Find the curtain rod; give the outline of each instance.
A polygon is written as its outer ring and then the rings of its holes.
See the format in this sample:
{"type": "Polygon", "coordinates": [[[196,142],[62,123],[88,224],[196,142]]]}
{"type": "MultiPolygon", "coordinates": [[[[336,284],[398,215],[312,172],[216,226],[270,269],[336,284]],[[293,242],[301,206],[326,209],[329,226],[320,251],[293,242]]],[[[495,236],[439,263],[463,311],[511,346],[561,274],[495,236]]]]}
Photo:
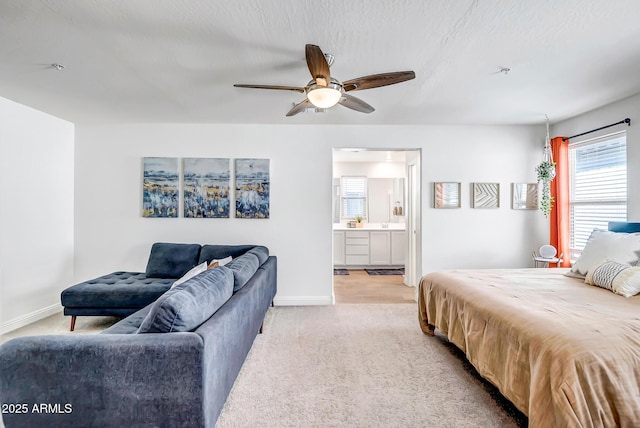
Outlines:
{"type": "Polygon", "coordinates": [[[629,127],[631,122],[630,118],[625,118],[624,120],[608,125],[595,129],[578,134],[568,137],[564,137],[562,141],[566,141],[573,138],[585,135],[591,133],[614,126],[626,123],[629,127]]]}

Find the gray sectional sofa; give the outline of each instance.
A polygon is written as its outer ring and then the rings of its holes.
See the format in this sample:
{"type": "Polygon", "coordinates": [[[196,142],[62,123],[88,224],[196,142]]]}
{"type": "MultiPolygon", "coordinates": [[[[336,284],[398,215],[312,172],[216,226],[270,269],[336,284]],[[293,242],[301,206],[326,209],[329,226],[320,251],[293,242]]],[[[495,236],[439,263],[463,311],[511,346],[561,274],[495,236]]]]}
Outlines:
{"type": "MultiPolygon", "coordinates": [[[[161,294],[155,301],[136,311],[100,334],[47,335],[16,338],[0,346],[0,402],[7,411],[2,415],[6,428],[43,426],[52,427],[213,427],[257,334],[262,328],[264,317],[276,294],[277,260],[265,247],[248,246],[227,265],[209,269],[161,294]]],[[[209,246],[204,257],[220,259],[232,249],[221,246],[209,246]]],[[[199,257],[206,246],[201,246],[199,257]]]]}

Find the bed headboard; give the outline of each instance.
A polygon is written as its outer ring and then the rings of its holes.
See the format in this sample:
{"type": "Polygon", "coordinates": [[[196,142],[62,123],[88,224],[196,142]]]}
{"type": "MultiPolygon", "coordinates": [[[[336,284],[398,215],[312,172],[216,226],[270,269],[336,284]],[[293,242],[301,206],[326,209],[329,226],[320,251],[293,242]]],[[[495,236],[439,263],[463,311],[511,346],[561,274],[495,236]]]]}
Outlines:
{"type": "Polygon", "coordinates": [[[631,233],[636,232],[640,232],[640,223],[618,222],[608,222],[608,230],[614,232],[631,233]]]}

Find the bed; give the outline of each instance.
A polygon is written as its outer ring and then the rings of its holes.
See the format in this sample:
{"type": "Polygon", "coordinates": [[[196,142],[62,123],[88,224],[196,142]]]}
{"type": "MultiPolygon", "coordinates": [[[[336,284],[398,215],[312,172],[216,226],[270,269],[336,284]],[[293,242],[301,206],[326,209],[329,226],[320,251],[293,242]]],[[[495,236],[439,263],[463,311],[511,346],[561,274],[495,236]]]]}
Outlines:
{"type": "MultiPolygon", "coordinates": [[[[426,274],[420,281],[418,302],[420,327],[425,334],[433,335],[436,328],[462,351],[481,376],[496,386],[504,396],[528,417],[530,427],[587,427],[640,426],[640,294],[630,297],[621,296],[608,289],[586,284],[584,279],[565,276],[574,273],[575,268],[532,269],[451,270],[426,274]]],[[[616,223],[609,226],[610,231],[628,233],[605,233],[640,242],[640,232],[640,224],[616,223]]],[[[589,248],[590,239],[580,261],[589,248]]],[[[594,249],[589,256],[597,256],[594,249]]]]}

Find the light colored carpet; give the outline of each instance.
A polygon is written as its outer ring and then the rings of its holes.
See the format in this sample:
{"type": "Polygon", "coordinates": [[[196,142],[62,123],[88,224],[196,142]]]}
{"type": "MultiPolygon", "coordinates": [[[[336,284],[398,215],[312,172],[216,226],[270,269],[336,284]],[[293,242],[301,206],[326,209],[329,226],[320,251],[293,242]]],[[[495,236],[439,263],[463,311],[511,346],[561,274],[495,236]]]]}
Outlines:
{"type": "Polygon", "coordinates": [[[72,333],[70,329],[71,316],[64,316],[62,312],[50,316],[31,324],[0,336],[0,344],[1,344],[13,338],[17,337],[37,335],[60,334],[95,334],[109,327],[121,319],[117,317],[104,316],[88,317],[77,317],[75,329],[72,333]]]}
{"type": "MultiPolygon", "coordinates": [[[[443,336],[430,337],[422,334],[418,324],[416,304],[346,304],[331,306],[282,307],[270,308],[265,320],[264,334],[258,335],[217,423],[216,428],[291,427],[507,427],[526,426],[527,420],[492,386],[480,378],[461,352],[443,336]]],[[[94,334],[118,321],[113,317],[78,317],[75,333],[68,330],[70,318],[57,314],[0,337],[0,343],[15,337],[38,334],[94,334]]]]}
{"type": "Polygon", "coordinates": [[[216,428],[241,427],[503,427],[526,426],[526,418],[505,400],[494,387],[481,379],[459,351],[442,336],[432,337],[423,335],[418,324],[416,304],[355,304],[349,305],[270,308],[265,321],[264,334],[258,336],[229,397],[217,424],[216,428]]]}

